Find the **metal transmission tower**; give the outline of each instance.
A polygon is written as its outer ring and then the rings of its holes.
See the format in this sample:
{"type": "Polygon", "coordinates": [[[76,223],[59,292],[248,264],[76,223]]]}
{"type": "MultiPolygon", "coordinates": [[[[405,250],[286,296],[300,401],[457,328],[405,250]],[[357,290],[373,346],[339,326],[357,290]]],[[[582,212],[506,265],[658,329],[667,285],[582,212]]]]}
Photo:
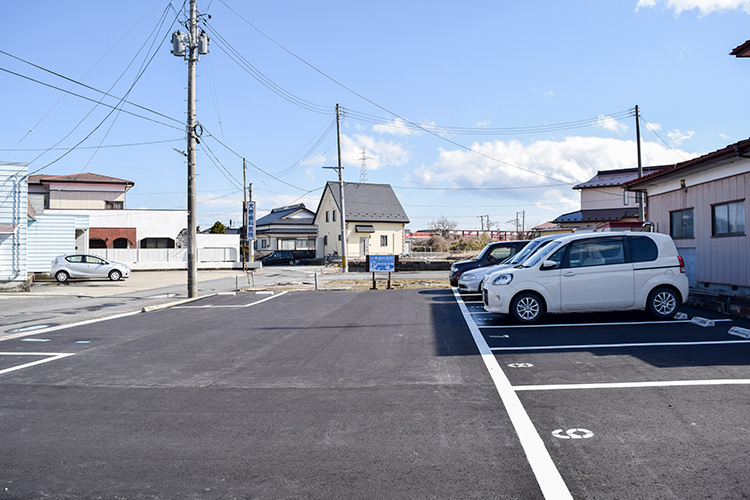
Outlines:
{"type": "Polygon", "coordinates": [[[197,253],[196,190],[196,144],[200,142],[198,138],[202,133],[202,127],[197,123],[195,109],[196,93],[195,86],[196,64],[199,59],[199,55],[208,53],[209,38],[205,32],[198,33],[198,19],[196,0],[190,0],[190,17],[186,25],[188,32],[184,33],[177,31],[172,34],[172,54],[179,57],[183,57],[188,63],[187,127],[187,150],[188,172],[187,197],[188,223],[188,297],[197,297],[197,253]]]}
{"type": "Polygon", "coordinates": [[[362,151],[362,156],[360,159],[361,163],[360,174],[360,183],[367,183],[368,181],[367,165],[366,161],[371,158],[366,156],[366,149],[363,144],[362,151]]]}

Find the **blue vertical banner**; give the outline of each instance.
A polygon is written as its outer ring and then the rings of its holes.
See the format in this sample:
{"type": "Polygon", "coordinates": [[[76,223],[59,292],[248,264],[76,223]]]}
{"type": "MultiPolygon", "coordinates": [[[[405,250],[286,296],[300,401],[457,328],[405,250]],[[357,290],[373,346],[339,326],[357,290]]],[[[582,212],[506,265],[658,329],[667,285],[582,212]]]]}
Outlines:
{"type": "Polygon", "coordinates": [[[246,223],[247,231],[247,240],[256,240],[255,228],[256,216],[255,218],[256,201],[250,201],[247,205],[246,223]]]}

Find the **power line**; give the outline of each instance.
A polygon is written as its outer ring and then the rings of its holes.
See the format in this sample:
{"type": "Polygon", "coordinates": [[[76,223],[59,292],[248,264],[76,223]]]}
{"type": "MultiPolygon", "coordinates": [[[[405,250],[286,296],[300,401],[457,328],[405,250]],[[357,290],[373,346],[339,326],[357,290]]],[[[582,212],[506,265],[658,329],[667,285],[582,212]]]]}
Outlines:
{"type": "Polygon", "coordinates": [[[470,188],[450,188],[428,187],[417,187],[395,186],[391,186],[395,189],[418,190],[452,191],[490,191],[505,190],[528,189],[532,189],[561,186],[567,186],[570,184],[564,183],[559,183],[555,184],[549,184],[529,186],[520,186],[498,187],[470,188]]]}
{"type": "Polygon", "coordinates": [[[333,109],[329,106],[325,106],[313,103],[302,98],[285,89],[269,78],[262,72],[245,58],[211,25],[204,19],[204,24],[209,33],[214,39],[215,44],[233,61],[260,83],[271,91],[289,102],[309,111],[324,114],[329,114],[333,109]]]}
{"type": "MultiPolygon", "coordinates": [[[[94,103],[100,106],[116,109],[116,106],[108,104],[103,102],[62,88],[33,78],[7,69],[0,66],[0,71],[2,71],[50,88],[69,94],[94,103]]],[[[121,108],[121,112],[159,124],[178,130],[181,130],[185,127],[182,128],[159,121],[121,108]]],[[[118,99],[117,97],[102,91],[94,89],[106,96],[109,96],[118,99]]],[[[121,99],[120,102],[125,102],[140,107],[132,102],[121,99]]],[[[144,107],[145,109],[153,113],[161,115],[162,114],[144,107]]],[[[176,122],[182,123],[178,120],[167,116],[167,118],[176,122]]]]}
{"type": "MultiPolygon", "coordinates": [[[[158,144],[181,141],[184,141],[183,137],[182,138],[174,139],[155,141],[150,141],[134,143],[108,145],[92,146],[79,147],[78,150],[95,149],[101,149],[112,148],[129,147],[158,144]]],[[[66,150],[69,148],[0,148],[0,151],[36,152],[39,151],[55,151],[66,150]]]]}
{"type": "MultiPolygon", "coordinates": [[[[281,183],[300,191],[306,192],[306,190],[294,185],[287,182],[270,173],[248,160],[246,160],[249,165],[270,177],[281,183]]],[[[239,158],[245,158],[217,138],[206,129],[207,137],[209,137],[237,156],[239,158]]]]}
{"type": "Polygon", "coordinates": [[[437,133],[443,133],[459,135],[515,135],[569,130],[594,126],[605,120],[611,119],[617,121],[632,117],[634,113],[632,109],[595,117],[552,124],[497,128],[499,127],[469,127],[442,125],[422,123],[414,127],[411,122],[397,121],[346,108],[343,108],[345,114],[357,120],[395,128],[410,129],[425,129],[437,133]]]}
{"type": "Polygon", "coordinates": [[[530,169],[522,167],[481,152],[460,143],[442,135],[436,131],[407,119],[357,92],[326,73],[274,40],[230,7],[224,0],[220,0],[223,5],[243,21],[271,42],[290,55],[324,77],[345,90],[383,111],[401,120],[410,126],[423,131],[455,146],[459,148],[490,160],[507,166],[511,168],[527,172],[534,175],[547,178],[558,182],[562,182],[568,185],[573,185],[573,182],[569,182],[557,177],[530,169]]]}
{"type": "MultiPolygon", "coordinates": [[[[109,113],[97,124],[95,128],[80,141],[56,159],[28,174],[29,175],[33,175],[40,171],[45,169],[66,156],[89,138],[94,132],[100,128],[100,127],[124,101],[140,79],[145,73],[145,71],[150,65],[158,51],[158,47],[144,65],[142,65],[142,69],[133,82],[124,96],[123,96],[115,107],[111,109],[109,113]]],[[[162,44],[163,44],[170,30],[167,30],[167,33],[162,40],[162,44]]],[[[177,17],[175,17],[169,28],[177,21],[177,17]]],[[[83,118],[74,129],[78,127],[83,122],[83,118]]],[[[30,164],[41,156],[40,154],[39,156],[28,163],[30,164]]],[[[89,116],[95,107],[85,116],[89,116]]],[[[55,146],[65,139],[63,137],[55,146]]]]}
{"type": "Polygon", "coordinates": [[[686,159],[657,133],[655,128],[653,128],[649,122],[645,120],[642,114],[640,114],[640,119],[651,132],[659,138],[664,145],[678,156],[684,161],[686,161],[686,159]]]}

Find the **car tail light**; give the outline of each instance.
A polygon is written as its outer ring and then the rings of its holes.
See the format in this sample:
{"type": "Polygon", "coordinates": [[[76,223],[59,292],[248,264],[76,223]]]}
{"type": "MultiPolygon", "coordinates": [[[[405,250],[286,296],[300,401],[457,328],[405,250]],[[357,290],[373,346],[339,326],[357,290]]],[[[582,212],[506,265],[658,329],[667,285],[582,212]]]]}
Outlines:
{"type": "Polygon", "coordinates": [[[679,263],[680,267],[680,272],[684,274],[685,272],[685,266],[684,259],[680,256],[678,256],[679,263]]]}

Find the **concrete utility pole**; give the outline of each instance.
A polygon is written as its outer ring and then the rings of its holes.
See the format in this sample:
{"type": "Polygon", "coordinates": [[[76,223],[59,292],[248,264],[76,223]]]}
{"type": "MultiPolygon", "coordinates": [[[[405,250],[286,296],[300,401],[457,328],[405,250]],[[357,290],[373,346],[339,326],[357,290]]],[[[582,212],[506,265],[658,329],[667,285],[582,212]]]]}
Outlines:
{"type": "MultiPolygon", "coordinates": [[[[635,107],[636,130],[638,173],[638,178],[643,177],[643,172],[641,154],[640,128],[639,113],[639,107],[637,104],[635,107]]],[[[643,192],[637,192],[639,208],[639,222],[645,222],[645,212],[643,192]]]]}
{"type": "Polygon", "coordinates": [[[187,112],[188,142],[187,146],[188,160],[188,181],[187,192],[188,198],[187,202],[188,216],[188,297],[197,297],[197,248],[196,179],[196,137],[195,133],[196,119],[195,103],[196,101],[195,78],[197,58],[197,9],[196,0],[190,0],[190,7],[188,71],[188,95],[187,112]]]}
{"type": "Polygon", "coordinates": [[[196,98],[196,65],[200,54],[208,54],[208,36],[204,33],[198,34],[197,7],[196,0],[190,0],[190,18],[187,25],[188,31],[187,35],[178,31],[172,34],[172,53],[176,56],[184,57],[188,63],[187,128],[187,149],[188,171],[187,198],[188,224],[188,278],[187,283],[188,297],[197,297],[197,247],[196,180],[196,146],[198,139],[196,116],[195,106],[196,98]]]}
{"type": "Polygon", "coordinates": [[[339,178],[340,197],[341,203],[340,209],[341,237],[341,262],[343,273],[348,273],[347,256],[346,220],[343,172],[341,153],[340,128],[340,105],[336,103],[337,146],[338,150],[338,167],[322,167],[337,170],[339,178]]]}

